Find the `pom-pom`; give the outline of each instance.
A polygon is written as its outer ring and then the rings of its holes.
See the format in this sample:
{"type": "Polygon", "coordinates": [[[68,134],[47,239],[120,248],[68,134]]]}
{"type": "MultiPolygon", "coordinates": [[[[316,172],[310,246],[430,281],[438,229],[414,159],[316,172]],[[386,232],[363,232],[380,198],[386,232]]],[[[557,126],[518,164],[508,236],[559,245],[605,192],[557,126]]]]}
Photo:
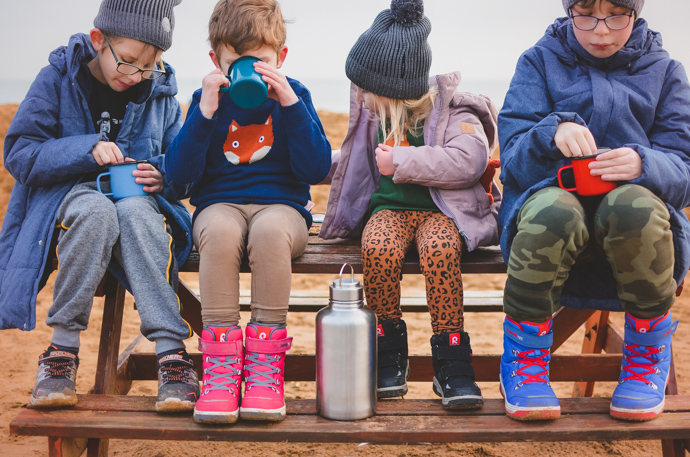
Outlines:
{"type": "Polygon", "coordinates": [[[422,0],[392,0],[390,9],[392,18],[397,22],[408,26],[417,24],[424,18],[424,6],[422,0]]]}

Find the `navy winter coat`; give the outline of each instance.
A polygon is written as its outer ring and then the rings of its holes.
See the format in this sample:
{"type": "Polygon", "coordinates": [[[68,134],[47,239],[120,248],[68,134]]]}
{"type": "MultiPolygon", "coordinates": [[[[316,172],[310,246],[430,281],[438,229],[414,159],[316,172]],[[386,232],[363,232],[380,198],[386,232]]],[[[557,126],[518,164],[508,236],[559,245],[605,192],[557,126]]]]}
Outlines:
{"type": "MultiPolygon", "coordinates": [[[[517,230],[516,221],[519,210],[530,196],[543,188],[557,185],[557,170],[569,162],[556,147],[553,137],[560,122],[575,122],[590,128],[598,146],[614,148],[626,146],[636,150],[642,158],[643,176],[629,182],[647,188],[665,202],[670,213],[675,255],[674,277],[679,284],[690,268],[690,223],[682,209],[690,205],[690,87],[684,68],[663,49],[661,35],[650,30],[643,19],[637,20],[629,40],[625,47],[607,59],[595,58],[580,45],[574,35],[570,18],[561,18],[551,25],[539,42],[521,56],[498,120],[498,126],[502,166],[503,202],[499,212],[499,223],[502,231],[501,244],[506,262],[517,230]]],[[[608,264],[595,269],[588,265],[586,269],[575,265],[565,285],[561,298],[562,305],[578,308],[585,307],[620,309],[613,276],[608,264]]]]}
{"type": "MultiPolygon", "coordinates": [[[[87,173],[103,171],[90,153],[99,140],[88,107],[88,101],[91,90],[91,76],[86,64],[96,56],[87,34],[72,35],[67,47],[60,47],[51,53],[48,65],[41,70],[18,109],[7,133],[4,145],[4,166],[16,180],[0,234],[0,329],[15,328],[30,330],[35,327],[35,305],[37,295],[52,268],[46,266],[53,253],[50,248],[58,208],[67,192],[87,173]]],[[[144,81],[138,85],[140,97],[129,105],[116,142],[125,156],[138,160],[147,159],[163,173],[166,184],[164,192],[154,196],[173,231],[175,255],[178,264],[183,263],[191,247],[191,217],[188,211],[176,198],[187,189],[172,187],[165,176],[162,153],[182,126],[182,112],[176,99],[177,87],[173,69],[166,64],[167,74],[154,81],[144,81]]],[[[123,284],[127,285],[125,274],[114,261],[109,268],[123,284]]]]}

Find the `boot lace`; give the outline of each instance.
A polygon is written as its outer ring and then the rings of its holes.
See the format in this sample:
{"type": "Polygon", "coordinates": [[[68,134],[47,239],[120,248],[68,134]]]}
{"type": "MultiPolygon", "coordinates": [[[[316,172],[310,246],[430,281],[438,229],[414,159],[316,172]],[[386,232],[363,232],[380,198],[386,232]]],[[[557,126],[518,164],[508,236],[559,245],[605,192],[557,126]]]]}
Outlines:
{"type": "Polygon", "coordinates": [[[280,369],[271,364],[280,360],[282,356],[273,356],[265,355],[266,359],[265,361],[259,360],[260,354],[248,354],[245,358],[245,369],[253,374],[245,378],[245,381],[248,389],[257,385],[269,388],[277,392],[279,392],[275,385],[280,385],[280,379],[274,379],[271,375],[280,373],[280,369]],[[258,371],[257,367],[264,367],[269,368],[269,371],[258,371]],[[249,361],[252,365],[247,364],[249,361]],[[264,378],[263,380],[259,378],[264,378]]]}
{"type": "Polygon", "coordinates": [[[62,359],[43,360],[41,363],[43,370],[44,377],[49,377],[53,378],[58,377],[71,378],[75,377],[76,370],[76,366],[73,360],[66,358],[62,359]]]}
{"type": "Polygon", "coordinates": [[[204,378],[204,391],[206,394],[214,390],[227,390],[234,396],[236,396],[235,390],[230,386],[233,385],[239,387],[239,381],[232,376],[241,376],[241,371],[234,367],[233,364],[241,363],[241,358],[226,358],[225,362],[220,361],[221,357],[210,357],[206,356],[206,362],[212,364],[210,367],[204,370],[204,375],[208,376],[208,379],[204,378]],[[231,370],[223,374],[213,371],[218,368],[225,368],[231,370]]]}
{"type": "Polygon", "coordinates": [[[550,384],[548,380],[541,377],[550,375],[546,367],[549,363],[546,359],[549,355],[550,351],[541,349],[533,349],[535,350],[523,351],[522,352],[514,351],[514,353],[518,358],[515,363],[523,365],[515,373],[526,378],[525,380],[518,382],[516,388],[528,383],[536,383],[540,382],[550,384]],[[541,368],[542,371],[534,374],[528,373],[525,370],[535,366],[541,368]]]}
{"type": "Polygon", "coordinates": [[[172,363],[170,364],[166,364],[161,367],[161,383],[164,384],[171,382],[193,383],[192,382],[190,371],[192,368],[184,364],[180,363],[172,363]]]}
{"type": "Polygon", "coordinates": [[[622,381],[639,381],[651,386],[656,387],[656,385],[645,377],[652,374],[660,374],[660,370],[655,366],[660,362],[653,356],[662,352],[666,346],[654,347],[650,347],[631,344],[626,344],[624,348],[632,354],[624,356],[624,362],[622,369],[632,374],[622,379],[622,381]],[[639,357],[645,360],[641,363],[636,362],[631,359],[639,357]],[[639,372],[632,369],[639,369],[639,372]]]}

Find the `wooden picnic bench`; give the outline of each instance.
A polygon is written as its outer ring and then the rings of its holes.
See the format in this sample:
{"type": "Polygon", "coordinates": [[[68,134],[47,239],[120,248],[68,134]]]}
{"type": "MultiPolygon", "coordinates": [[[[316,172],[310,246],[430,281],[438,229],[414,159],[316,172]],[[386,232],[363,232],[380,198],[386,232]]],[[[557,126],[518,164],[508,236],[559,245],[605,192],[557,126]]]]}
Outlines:
{"type": "MultiPolygon", "coordinates": [[[[554,317],[554,344],[552,348],[551,381],[574,382],[573,398],[562,399],[562,418],[554,421],[518,422],[506,417],[501,399],[486,399],[483,409],[463,412],[444,411],[438,399],[420,400],[403,399],[379,401],[376,416],[361,421],[347,422],[327,420],[316,415],[315,399],[287,400],[287,418],[278,424],[242,421],[226,426],[207,426],[194,423],[190,415],[161,415],[154,411],[155,397],[126,396],[134,381],[157,379],[156,353],[134,352],[144,339],[141,334],[119,354],[125,291],[112,276],[107,275],[102,286],[105,301],[95,385],[88,394],[79,396],[78,404],[72,408],[51,410],[23,409],[10,424],[10,432],[17,435],[48,436],[49,456],[77,456],[87,449],[90,457],[108,455],[108,439],[264,441],[319,442],[390,444],[413,443],[555,441],[661,440],[664,457],[681,457],[690,446],[690,397],[679,395],[673,364],[667,391],[666,413],[653,421],[639,423],[614,420],[608,413],[610,398],[591,398],[594,382],[617,381],[620,371],[622,330],[610,321],[608,312],[562,308],[554,317]],[[559,354],[558,349],[582,325],[586,326],[581,354],[559,354]]],[[[338,274],[343,263],[350,263],[358,274],[363,271],[358,240],[324,241],[312,235],[306,252],[293,262],[293,274],[338,274]]],[[[505,266],[499,248],[479,248],[463,256],[462,274],[505,273],[505,266]]],[[[285,381],[315,381],[315,356],[287,354],[285,381]]],[[[178,293],[184,317],[199,335],[202,327],[199,298],[185,283],[180,282],[178,293]]],[[[465,312],[503,312],[501,295],[466,291],[465,312]]],[[[500,354],[475,354],[473,364],[478,381],[498,382],[500,354]]],[[[430,355],[410,355],[411,381],[430,381],[434,375],[430,355]]],[[[316,311],[327,304],[325,298],[291,297],[291,312],[316,311]]],[[[418,260],[412,254],[402,267],[405,274],[420,274],[418,260]]],[[[404,311],[427,311],[423,299],[403,302],[404,311]]],[[[193,252],[181,272],[198,272],[198,254],[193,252]]],[[[202,355],[190,352],[200,370],[202,355]]],[[[250,271],[246,262],[241,271],[250,271]]]]}

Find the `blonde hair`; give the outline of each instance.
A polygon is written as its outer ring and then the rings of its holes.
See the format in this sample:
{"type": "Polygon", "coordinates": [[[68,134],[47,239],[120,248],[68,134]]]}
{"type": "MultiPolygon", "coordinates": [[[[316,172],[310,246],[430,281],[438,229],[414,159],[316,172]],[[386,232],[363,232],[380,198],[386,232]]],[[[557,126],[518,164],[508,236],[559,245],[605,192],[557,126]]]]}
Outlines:
{"type": "Polygon", "coordinates": [[[239,54],[267,45],[279,53],[286,41],[286,22],[283,17],[280,6],[276,0],[220,0],[216,5],[209,21],[209,41],[214,52],[219,55],[222,46],[229,45],[239,54]]]}
{"type": "Polygon", "coordinates": [[[384,133],[384,142],[392,138],[395,146],[399,146],[404,139],[406,132],[412,132],[417,136],[422,122],[429,114],[439,93],[436,87],[432,87],[427,93],[418,99],[408,100],[391,99],[374,94],[375,115],[378,119],[381,129],[384,133]]]}

